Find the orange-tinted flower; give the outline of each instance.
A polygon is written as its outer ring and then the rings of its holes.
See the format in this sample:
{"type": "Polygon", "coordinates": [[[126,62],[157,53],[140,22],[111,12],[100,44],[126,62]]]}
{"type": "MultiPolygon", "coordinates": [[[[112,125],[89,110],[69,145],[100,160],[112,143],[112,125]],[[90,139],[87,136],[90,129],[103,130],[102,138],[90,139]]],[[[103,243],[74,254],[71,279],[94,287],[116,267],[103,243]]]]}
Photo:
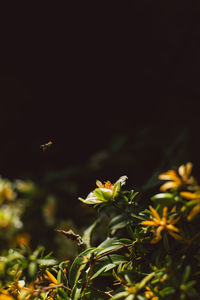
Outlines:
{"type": "Polygon", "coordinates": [[[56,278],[47,270],[46,269],[46,273],[48,277],[48,279],[51,283],[52,285],[52,283],[56,285],[58,284],[58,282],[56,278]]]}
{"type": "Polygon", "coordinates": [[[16,235],[16,242],[18,246],[20,246],[24,245],[28,247],[30,243],[30,235],[27,233],[23,233],[16,235]]]}
{"type": "Polygon", "coordinates": [[[0,300],[14,300],[14,298],[9,294],[7,290],[1,289],[0,290],[0,300]]]}
{"type": "MultiPolygon", "coordinates": [[[[151,215],[151,220],[141,222],[142,225],[154,227],[156,227],[152,229],[153,234],[154,232],[154,237],[151,241],[152,244],[156,243],[160,241],[162,237],[161,232],[164,230],[177,240],[181,240],[182,238],[181,236],[176,233],[179,232],[179,229],[173,225],[175,224],[179,221],[180,217],[180,216],[176,218],[172,217],[168,219],[167,220],[168,211],[168,207],[165,206],[163,209],[162,216],[161,218],[160,216],[155,209],[151,206],[150,205],[151,215]]],[[[174,207],[171,211],[171,212],[175,211],[175,209],[174,207]]]]}
{"type": "Polygon", "coordinates": [[[159,300],[159,297],[155,296],[155,295],[151,289],[147,286],[145,287],[146,291],[144,293],[146,298],[148,299],[155,300],[159,300]]]}
{"type": "Polygon", "coordinates": [[[184,165],[181,165],[176,172],[176,170],[168,170],[168,171],[161,174],[160,174],[158,178],[161,180],[167,180],[167,182],[163,184],[160,188],[161,191],[165,191],[169,189],[179,188],[185,186],[193,186],[197,185],[197,183],[195,179],[191,175],[192,168],[193,166],[191,162],[189,162],[184,165]]]}
{"type": "Polygon", "coordinates": [[[192,209],[189,214],[187,218],[189,222],[193,217],[195,217],[200,211],[200,193],[199,191],[197,192],[192,193],[190,192],[181,192],[180,195],[185,198],[189,200],[195,201],[193,202],[197,204],[192,208],[192,209]]]}
{"type": "Polygon", "coordinates": [[[113,190],[114,186],[114,185],[110,183],[112,182],[108,181],[104,182],[104,184],[102,184],[102,182],[98,180],[97,179],[96,184],[98,188],[103,188],[113,190]]]}

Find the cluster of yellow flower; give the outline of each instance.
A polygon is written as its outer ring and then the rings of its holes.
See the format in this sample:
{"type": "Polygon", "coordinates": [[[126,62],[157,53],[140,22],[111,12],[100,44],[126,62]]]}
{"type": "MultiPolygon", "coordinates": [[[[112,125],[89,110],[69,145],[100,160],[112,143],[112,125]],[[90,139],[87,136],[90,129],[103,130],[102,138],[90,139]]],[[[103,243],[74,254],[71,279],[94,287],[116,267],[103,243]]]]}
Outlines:
{"type": "MultiPolygon", "coordinates": [[[[193,200],[193,207],[187,216],[187,220],[190,221],[200,212],[200,187],[197,182],[195,178],[191,174],[193,166],[191,162],[189,162],[184,165],[182,165],[176,170],[168,170],[167,172],[160,174],[158,178],[161,180],[166,180],[167,182],[161,185],[160,190],[165,193],[168,190],[172,191],[177,191],[180,196],[185,199],[193,200]]],[[[152,227],[152,231],[155,237],[151,241],[151,243],[156,243],[160,241],[162,237],[161,233],[163,230],[169,234],[173,237],[178,240],[184,239],[178,234],[179,230],[175,225],[180,219],[181,215],[177,217],[168,217],[168,215],[176,211],[176,207],[175,205],[168,214],[168,207],[164,206],[161,217],[156,210],[151,206],[150,207],[151,215],[151,219],[140,223],[143,225],[152,227]]]]}
{"type": "Polygon", "coordinates": [[[54,298],[55,293],[56,289],[58,286],[58,282],[56,278],[47,270],[46,269],[46,274],[44,274],[44,278],[41,278],[41,282],[47,279],[48,285],[47,287],[39,288],[40,281],[39,283],[36,279],[36,281],[30,284],[26,287],[25,284],[24,280],[19,280],[20,275],[21,275],[19,271],[17,275],[14,282],[12,283],[7,283],[7,285],[8,289],[0,289],[0,300],[15,300],[13,299],[22,300],[37,299],[38,295],[43,293],[43,298],[49,300],[53,300],[54,298]]]}

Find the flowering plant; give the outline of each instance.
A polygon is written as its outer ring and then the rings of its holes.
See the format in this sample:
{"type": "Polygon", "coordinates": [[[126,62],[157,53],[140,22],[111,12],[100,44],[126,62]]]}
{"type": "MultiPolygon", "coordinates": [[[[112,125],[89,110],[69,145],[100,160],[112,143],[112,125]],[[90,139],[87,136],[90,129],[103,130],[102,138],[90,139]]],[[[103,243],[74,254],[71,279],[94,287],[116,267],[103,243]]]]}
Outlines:
{"type": "Polygon", "coordinates": [[[80,235],[71,230],[56,229],[57,234],[61,234],[75,243],[77,248],[77,252],[74,260],[58,262],[49,255],[44,256],[44,251],[40,247],[33,252],[25,246],[16,251],[11,250],[0,257],[0,299],[66,299],[70,300],[85,299],[92,299],[96,300],[109,299],[141,300],[150,299],[156,300],[161,299],[200,299],[200,288],[198,284],[200,277],[200,224],[199,220],[200,204],[200,188],[195,178],[191,176],[192,164],[188,163],[175,170],[170,170],[159,175],[159,179],[168,181],[160,187],[160,192],[152,196],[150,200],[146,199],[146,195],[133,190],[128,191],[123,188],[128,177],[123,176],[113,184],[109,180],[104,183],[97,181],[97,186],[85,199],[78,198],[85,205],[98,207],[98,215],[94,222],[80,235]]]}

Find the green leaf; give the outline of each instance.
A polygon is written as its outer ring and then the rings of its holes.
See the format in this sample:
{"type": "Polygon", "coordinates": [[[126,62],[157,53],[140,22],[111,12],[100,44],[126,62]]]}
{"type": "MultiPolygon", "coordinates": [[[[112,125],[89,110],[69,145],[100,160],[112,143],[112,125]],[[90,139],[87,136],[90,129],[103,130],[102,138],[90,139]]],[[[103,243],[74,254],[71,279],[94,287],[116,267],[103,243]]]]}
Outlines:
{"type": "Polygon", "coordinates": [[[96,220],[94,223],[85,230],[82,236],[82,241],[88,246],[86,247],[90,247],[91,243],[91,237],[94,230],[99,222],[99,220],[96,220]]]}
{"type": "Polygon", "coordinates": [[[91,277],[91,281],[92,280],[97,277],[103,272],[109,271],[110,270],[116,267],[116,264],[105,262],[103,263],[101,263],[95,268],[93,276],[91,277]]]}
{"type": "Polygon", "coordinates": [[[118,239],[114,237],[115,238],[109,238],[109,237],[99,245],[98,248],[103,248],[104,249],[114,245],[114,243],[118,241],[118,239]]]}
{"type": "Polygon", "coordinates": [[[188,264],[185,268],[182,278],[182,283],[184,284],[188,279],[190,275],[191,270],[191,266],[189,265],[188,264]]]}
{"type": "Polygon", "coordinates": [[[57,276],[57,278],[58,284],[62,283],[62,272],[63,271],[59,270],[57,276]]]}
{"type": "Polygon", "coordinates": [[[61,298],[62,299],[68,300],[69,298],[67,294],[62,288],[59,288],[56,290],[58,294],[61,298]]]}
{"type": "Polygon", "coordinates": [[[44,265],[48,266],[57,264],[57,261],[54,259],[37,259],[38,264],[44,265]]]}
{"type": "Polygon", "coordinates": [[[128,215],[121,214],[123,215],[119,215],[113,218],[110,223],[109,225],[110,229],[120,229],[126,227],[126,226],[129,221],[128,217],[126,216],[128,215]]]}
{"type": "Polygon", "coordinates": [[[30,262],[30,263],[28,267],[28,273],[31,278],[33,278],[35,276],[37,269],[37,263],[34,261],[30,262]]]}
{"type": "Polygon", "coordinates": [[[157,194],[151,197],[152,202],[153,201],[159,199],[173,199],[174,197],[175,196],[171,193],[161,193],[157,194]]]}
{"type": "Polygon", "coordinates": [[[175,289],[174,287],[167,287],[165,288],[160,291],[160,295],[163,297],[167,296],[171,294],[174,294],[176,290],[175,289]]]}
{"type": "Polygon", "coordinates": [[[81,272],[85,267],[88,261],[88,259],[84,256],[86,256],[95,248],[91,248],[87,249],[78,255],[73,262],[70,269],[69,274],[69,284],[72,289],[78,280],[81,274],[81,272]]]}
{"type": "Polygon", "coordinates": [[[125,257],[121,255],[114,254],[110,254],[105,256],[100,259],[98,264],[94,266],[93,271],[94,273],[91,279],[93,279],[100,275],[103,271],[104,273],[109,271],[122,263],[126,263],[127,261],[125,257]]]}
{"type": "Polygon", "coordinates": [[[137,192],[131,191],[130,198],[131,203],[134,199],[139,193],[140,192],[137,192]]]}
{"type": "Polygon", "coordinates": [[[79,197],[78,199],[86,204],[98,204],[103,202],[103,200],[98,199],[92,191],[87,197],[86,199],[81,198],[79,197]]]}
{"type": "Polygon", "coordinates": [[[155,275],[155,273],[153,272],[144,277],[140,283],[138,284],[138,288],[141,289],[145,286],[147,282],[151,280],[155,275]]]}
{"type": "Polygon", "coordinates": [[[131,217],[138,219],[143,221],[147,219],[138,214],[137,216],[135,213],[131,213],[131,215],[130,213],[131,217]]]}
{"type": "Polygon", "coordinates": [[[119,194],[117,193],[121,190],[121,186],[122,186],[127,182],[125,181],[129,178],[127,176],[123,176],[119,178],[120,179],[116,181],[114,185],[113,192],[113,198],[114,198],[119,194]]]}
{"type": "Polygon", "coordinates": [[[74,287],[72,291],[72,296],[71,300],[79,300],[80,298],[82,287],[83,286],[79,283],[77,283],[74,287]]]}
{"type": "Polygon", "coordinates": [[[100,200],[102,202],[107,202],[111,200],[113,195],[113,191],[109,189],[103,188],[96,188],[94,191],[94,195],[96,196],[97,200],[100,200]]]}
{"type": "Polygon", "coordinates": [[[121,292],[120,292],[113,296],[112,299],[113,300],[121,299],[122,297],[124,300],[127,295],[128,297],[128,293],[125,291],[121,292]]]}

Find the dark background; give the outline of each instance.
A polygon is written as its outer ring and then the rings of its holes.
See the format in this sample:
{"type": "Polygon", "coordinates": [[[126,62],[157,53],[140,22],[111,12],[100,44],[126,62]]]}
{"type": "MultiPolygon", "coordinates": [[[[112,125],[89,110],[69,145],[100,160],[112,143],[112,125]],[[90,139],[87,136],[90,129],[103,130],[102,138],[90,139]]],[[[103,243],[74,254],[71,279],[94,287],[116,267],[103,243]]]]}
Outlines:
{"type": "Polygon", "coordinates": [[[1,40],[1,69],[0,92],[1,99],[0,114],[1,145],[0,150],[0,172],[2,176],[12,178],[30,178],[41,181],[47,172],[60,172],[74,165],[84,165],[94,153],[107,149],[114,138],[123,137],[122,145],[114,156],[110,154],[109,158],[95,175],[101,175],[115,177],[127,171],[131,177],[140,183],[151,175],[156,168],[161,168],[160,161],[167,147],[176,144],[176,139],[180,139],[171,154],[166,165],[182,163],[189,159],[199,165],[199,98],[200,94],[199,75],[200,64],[199,45],[199,13],[200,5],[198,1],[127,1],[114,2],[109,1],[96,4],[86,3],[65,5],[55,4],[28,6],[16,4],[2,10],[3,20],[1,40]],[[49,151],[42,153],[40,145],[51,140],[55,143],[49,151]],[[120,159],[123,155],[131,160],[120,159]]]}

